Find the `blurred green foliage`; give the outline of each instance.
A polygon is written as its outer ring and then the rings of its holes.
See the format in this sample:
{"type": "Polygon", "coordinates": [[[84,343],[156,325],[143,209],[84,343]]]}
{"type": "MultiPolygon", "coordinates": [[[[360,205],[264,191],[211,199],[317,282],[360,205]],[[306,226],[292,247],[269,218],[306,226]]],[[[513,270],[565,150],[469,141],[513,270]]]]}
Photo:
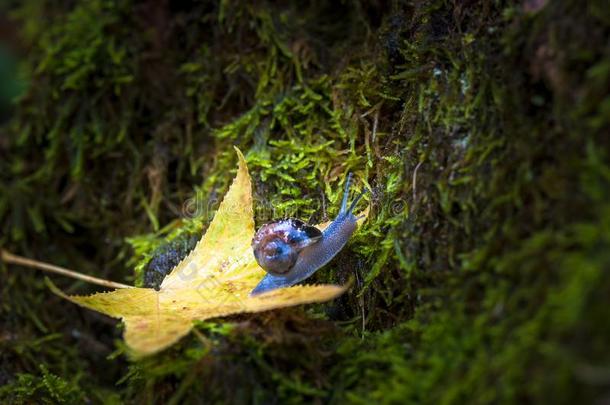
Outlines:
{"type": "MultiPolygon", "coordinates": [[[[50,295],[39,274],[3,267],[0,308],[0,384],[0,399],[27,402],[35,399],[145,402],[364,403],[563,403],[603,401],[610,385],[610,325],[605,314],[610,294],[610,176],[608,131],[610,127],[610,12],[603,1],[508,2],[378,1],[288,3],[108,1],[28,1],[12,10],[32,51],[26,63],[32,83],[2,133],[7,141],[0,144],[0,214],[2,244],[12,250],[106,278],[139,282],[155,251],[205,228],[235,170],[234,144],[246,154],[254,184],[257,224],[286,214],[316,223],[337,213],[341,182],[348,171],[372,190],[370,218],[344,251],[312,281],[343,282],[355,274],[355,288],[333,303],[201,323],[194,334],[170,350],[137,363],[126,363],[115,324],[50,295]]],[[[90,288],[78,282],[58,280],[68,292],[90,288]]]]}
{"type": "Polygon", "coordinates": [[[24,79],[19,76],[18,67],[18,62],[15,56],[0,41],[0,120],[4,120],[9,116],[11,108],[16,99],[24,92],[26,84],[24,79]]]}

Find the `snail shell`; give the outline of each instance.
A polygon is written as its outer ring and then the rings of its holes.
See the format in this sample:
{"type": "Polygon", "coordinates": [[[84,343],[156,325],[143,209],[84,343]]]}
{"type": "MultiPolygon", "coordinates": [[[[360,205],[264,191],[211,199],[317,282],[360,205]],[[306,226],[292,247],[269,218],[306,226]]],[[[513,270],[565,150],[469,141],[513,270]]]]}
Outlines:
{"type": "Polygon", "coordinates": [[[293,267],[297,259],[300,252],[305,248],[318,241],[322,238],[322,232],[317,228],[297,219],[290,218],[273,221],[262,226],[255,235],[252,241],[252,246],[255,258],[260,266],[270,274],[281,275],[288,273],[293,267]]]}

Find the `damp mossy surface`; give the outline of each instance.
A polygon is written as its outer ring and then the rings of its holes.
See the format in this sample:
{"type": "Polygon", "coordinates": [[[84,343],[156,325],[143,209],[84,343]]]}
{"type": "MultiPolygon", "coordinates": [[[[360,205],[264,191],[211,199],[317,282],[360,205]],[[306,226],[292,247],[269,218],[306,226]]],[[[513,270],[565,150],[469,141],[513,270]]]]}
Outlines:
{"type": "MultiPolygon", "coordinates": [[[[0,126],[0,245],[11,251],[104,278],[143,285],[151,268],[175,261],[205,229],[236,171],[235,145],[244,152],[252,176],[257,226],[284,215],[319,224],[338,213],[344,177],[352,171],[358,187],[369,188],[370,216],[339,255],[310,281],[342,284],[353,278],[353,289],[333,302],[198,323],[196,332],[159,355],[135,362],[127,360],[118,323],[56,297],[45,286],[43,274],[13,266],[0,266],[0,401],[15,403],[306,403],[564,403],[605,401],[610,389],[610,326],[607,315],[610,296],[610,13],[605,1],[442,1],[270,2],[172,2],[89,0],[78,2],[31,0],[0,5],[0,11],[15,21],[27,90],[14,102],[10,118],[0,126]]],[[[79,281],[52,279],[68,294],[100,291],[79,281]]]]}

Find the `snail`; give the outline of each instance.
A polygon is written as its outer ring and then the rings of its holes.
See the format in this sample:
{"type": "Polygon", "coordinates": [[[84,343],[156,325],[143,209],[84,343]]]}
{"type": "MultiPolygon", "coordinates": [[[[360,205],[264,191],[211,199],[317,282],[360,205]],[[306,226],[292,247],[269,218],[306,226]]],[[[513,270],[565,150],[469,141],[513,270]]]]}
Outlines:
{"type": "Polygon", "coordinates": [[[362,217],[357,217],[353,214],[353,210],[366,191],[361,191],[347,208],[347,203],[351,179],[351,172],[347,177],[340,210],[336,217],[323,231],[298,219],[290,218],[276,220],[262,226],[256,233],[252,241],[253,252],[257,263],[268,273],[252,291],[251,296],[279,288],[292,286],[306,279],[331,260],[344,246],[357,228],[357,221],[362,217]]]}

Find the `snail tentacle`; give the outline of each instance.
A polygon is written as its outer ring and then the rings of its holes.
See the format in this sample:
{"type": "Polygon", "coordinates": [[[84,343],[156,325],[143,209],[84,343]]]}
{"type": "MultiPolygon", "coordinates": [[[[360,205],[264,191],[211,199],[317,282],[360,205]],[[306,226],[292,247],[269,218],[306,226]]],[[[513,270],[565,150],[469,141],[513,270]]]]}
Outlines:
{"type": "Polygon", "coordinates": [[[345,213],[346,212],[348,196],[349,196],[349,191],[351,180],[352,174],[353,173],[349,172],[346,179],[345,183],[344,192],[340,209],[339,214],[345,213]]]}
{"type": "Polygon", "coordinates": [[[355,198],[352,202],[348,210],[348,213],[352,214],[355,207],[361,198],[366,194],[368,190],[366,189],[364,189],[360,191],[360,192],[355,198]]]}

